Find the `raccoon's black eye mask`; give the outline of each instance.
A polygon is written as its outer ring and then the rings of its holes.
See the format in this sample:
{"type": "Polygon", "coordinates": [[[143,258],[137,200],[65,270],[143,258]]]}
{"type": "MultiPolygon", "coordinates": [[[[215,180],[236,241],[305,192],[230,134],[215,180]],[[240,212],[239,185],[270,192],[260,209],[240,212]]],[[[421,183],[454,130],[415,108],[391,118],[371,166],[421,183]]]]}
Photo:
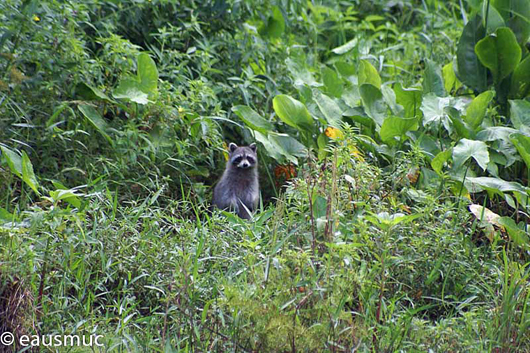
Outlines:
{"type": "Polygon", "coordinates": [[[237,165],[238,164],[242,161],[243,157],[241,156],[239,156],[233,160],[233,164],[237,165]]]}

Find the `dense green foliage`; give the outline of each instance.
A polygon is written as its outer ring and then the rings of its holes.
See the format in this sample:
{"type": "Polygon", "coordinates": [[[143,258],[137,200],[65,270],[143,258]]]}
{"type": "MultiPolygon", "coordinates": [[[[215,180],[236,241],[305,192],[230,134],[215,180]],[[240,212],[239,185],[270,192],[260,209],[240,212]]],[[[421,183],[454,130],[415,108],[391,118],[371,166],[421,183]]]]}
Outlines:
{"type": "Polygon", "coordinates": [[[201,0],[63,1],[5,0],[0,3],[0,334],[104,334],[105,351],[249,351],[366,352],[423,351],[530,352],[530,181],[530,0],[404,1],[201,0]],[[262,192],[262,205],[250,223],[229,213],[208,210],[214,182],[224,167],[226,142],[258,143],[262,192]]]}

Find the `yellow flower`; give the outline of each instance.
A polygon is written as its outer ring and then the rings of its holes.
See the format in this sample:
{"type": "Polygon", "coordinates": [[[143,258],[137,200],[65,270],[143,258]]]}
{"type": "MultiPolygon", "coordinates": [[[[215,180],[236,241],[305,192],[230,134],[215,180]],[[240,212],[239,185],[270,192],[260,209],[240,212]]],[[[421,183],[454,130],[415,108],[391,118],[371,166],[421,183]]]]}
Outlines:
{"type": "Polygon", "coordinates": [[[32,19],[34,20],[32,21],[39,22],[40,20],[40,19],[37,15],[33,15],[32,19]]]}
{"type": "Polygon", "coordinates": [[[336,128],[332,127],[328,127],[325,131],[325,135],[332,139],[342,138],[343,136],[343,135],[342,131],[336,128]]]}
{"type": "Polygon", "coordinates": [[[181,115],[184,111],[184,108],[180,107],[179,106],[178,111],[181,115]]]}
{"type": "Polygon", "coordinates": [[[364,162],[365,161],[362,154],[356,147],[357,146],[352,145],[348,145],[349,150],[352,156],[356,159],[362,162],[364,162]]]}

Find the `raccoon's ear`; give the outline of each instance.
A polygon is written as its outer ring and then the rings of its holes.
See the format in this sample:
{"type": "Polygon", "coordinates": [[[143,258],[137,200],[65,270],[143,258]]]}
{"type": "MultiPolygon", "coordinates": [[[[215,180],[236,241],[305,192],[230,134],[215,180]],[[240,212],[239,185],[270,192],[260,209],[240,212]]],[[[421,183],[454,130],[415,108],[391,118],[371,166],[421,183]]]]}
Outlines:
{"type": "Polygon", "coordinates": [[[253,143],[248,146],[254,151],[252,152],[256,152],[257,148],[257,147],[256,143],[253,143]]]}
{"type": "Polygon", "coordinates": [[[230,152],[234,152],[238,147],[235,143],[230,143],[229,146],[229,150],[230,152]]]}

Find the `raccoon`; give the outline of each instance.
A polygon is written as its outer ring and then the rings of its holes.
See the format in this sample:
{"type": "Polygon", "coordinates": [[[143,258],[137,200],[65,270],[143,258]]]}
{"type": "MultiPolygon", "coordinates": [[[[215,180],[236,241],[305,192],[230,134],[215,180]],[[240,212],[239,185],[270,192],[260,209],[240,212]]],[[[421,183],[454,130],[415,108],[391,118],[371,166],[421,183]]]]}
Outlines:
{"type": "Polygon", "coordinates": [[[242,218],[247,219],[251,218],[251,213],[257,208],[259,197],[258,165],[257,156],[257,147],[255,143],[248,146],[239,147],[234,143],[229,143],[229,158],[224,173],[214,189],[213,204],[220,209],[230,210],[242,218]]]}

